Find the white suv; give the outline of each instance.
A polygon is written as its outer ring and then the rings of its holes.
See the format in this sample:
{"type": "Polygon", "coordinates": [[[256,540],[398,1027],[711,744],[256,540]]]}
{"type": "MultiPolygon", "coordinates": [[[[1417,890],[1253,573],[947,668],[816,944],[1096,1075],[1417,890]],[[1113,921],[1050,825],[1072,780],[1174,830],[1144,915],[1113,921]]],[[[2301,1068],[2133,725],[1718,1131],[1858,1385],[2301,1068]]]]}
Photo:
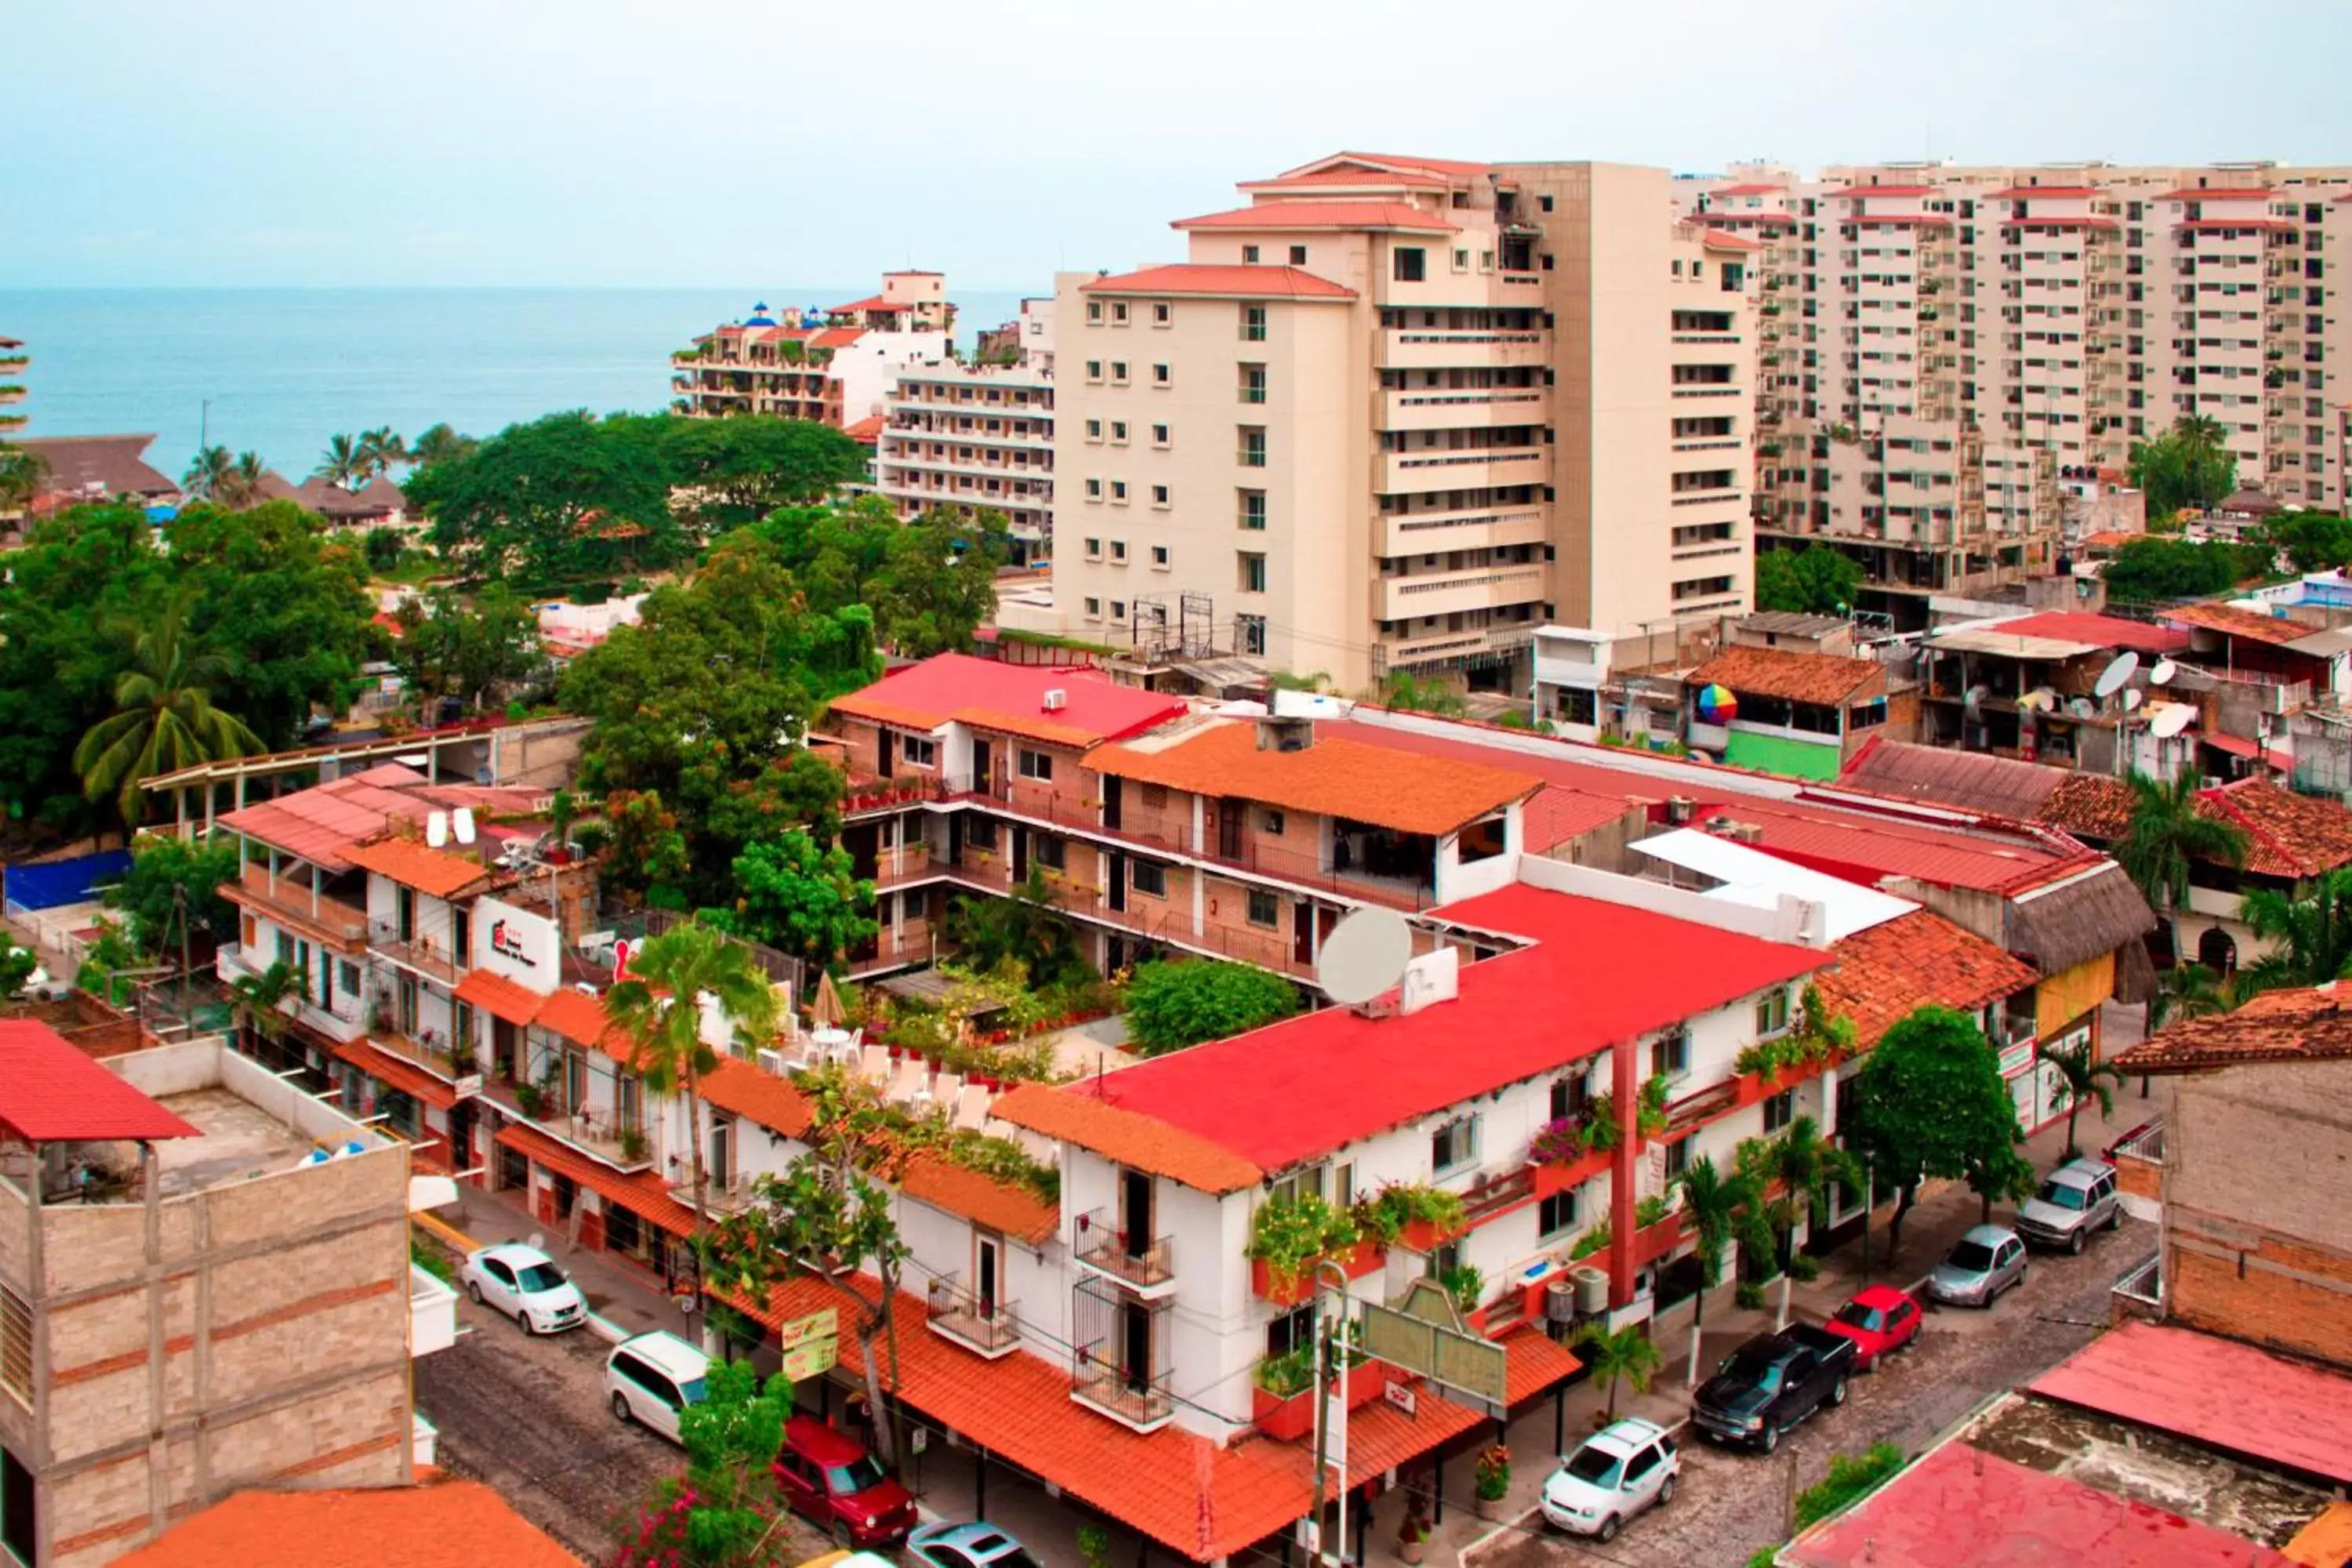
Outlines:
{"type": "Polygon", "coordinates": [[[619,1421],[640,1423],[673,1442],[681,1442],[679,1419],[684,1408],[707,1397],[706,1378],[711,1360],[701,1351],[676,1334],[656,1331],[637,1335],[616,1345],[608,1358],[603,1381],[614,1415],[619,1421]]]}
{"type": "Polygon", "coordinates": [[[1679,1472],[1678,1446],[1662,1427],[1647,1420],[1627,1416],[1587,1439],[1544,1485],[1540,1506],[1545,1519],[1554,1526],[1575,1534],[1593,1536],[1604,1542],[1613,1540],[1624,1522],[1652,1504],[1664,1504],[1673,1498],[1679,1472]]]}

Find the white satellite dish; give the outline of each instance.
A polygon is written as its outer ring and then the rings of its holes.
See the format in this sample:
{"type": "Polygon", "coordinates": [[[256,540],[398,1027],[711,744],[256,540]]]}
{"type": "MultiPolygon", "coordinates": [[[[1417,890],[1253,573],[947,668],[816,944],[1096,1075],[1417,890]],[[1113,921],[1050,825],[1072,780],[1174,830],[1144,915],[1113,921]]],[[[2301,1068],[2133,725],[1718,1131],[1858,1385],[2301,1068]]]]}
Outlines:
{"type": "Polygon", "coordinates": [[[2123,707],[2127,712],[2139,707],[2143,702],[2145,694],[2141,689],[2135,688],[2127,688],[2123,691],[2121,699],[2123,707]]]}
{"type": "Polygon", "coordinates": [[[449,836],[449,823],[446,812],[436,810],[428,814],[426,825],[426,841],[431,847],[437,849],[445,847],[449,836]]]}
{"type": "Polygon", "coordinates": [[[2128,682],[2138,667],[2138,657],[2136,652],[2126,650],[2111,661],[2101,673],[2095,686],[2095,695],[2102,700],[2113,695],[2128,682]]]}
{"type": "Polygon", "coordinates": [[[2198,710],[2188,704],[2169,704],[2159,710],[2150,721],[2150,733],[2158,738],[2168,738],[2178,735],[2189,726],[2198,710]]]}
{"type": "Polygon", "coordinates": [[[473,812],[469,807],[459,807],[453,813],[452,825],[457,841],[462,845],[472,845],[476,840],[476,826],[473,812]]]}
{"type": "Polygon", "coordinates": [[[1401,915],[1386,909],[1360,908],[1343,918],[1322,941],[1317,959],[1317,983],[1334,1002],[1345,1005],[1361,1005],[1397,985],[1412,958],[1412,930],[1401,915]]]}
{"type": "Polygon", "coordinates": [[[2178,667],[2169,658],[2159,658],[2151,668],[2148,679],[2151,685],[2159,687],[2168,684],[2178,671],[2178,667]]]}

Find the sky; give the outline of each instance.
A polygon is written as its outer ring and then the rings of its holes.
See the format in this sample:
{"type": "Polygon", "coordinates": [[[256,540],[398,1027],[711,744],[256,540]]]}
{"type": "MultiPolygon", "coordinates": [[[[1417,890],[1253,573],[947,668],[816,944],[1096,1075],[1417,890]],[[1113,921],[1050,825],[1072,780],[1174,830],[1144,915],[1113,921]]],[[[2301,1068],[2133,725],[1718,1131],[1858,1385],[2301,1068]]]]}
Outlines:
{"type": "Polygon", "coordinates": [[[2288,113],[2257,89],[2352,54],[2352,6],[2342,0],[1778,0],[1457,5],[1384,0],[1206,0],[1123,7],[1093,0],[917,0],[803,8],[764,0],[424,0],[372,7],[297,0],[0,0],[0,287],[457,285],[692,287],[757,278],[857,279],[908,264],[942,270],[961,289],[1044,291],[1056,268],[1122,268],[1181,254],[1168,220],[1234,204],[1234,185],[1343,148],[1476,159],[1602,159],[1701,172],[1759,157],[1805,168],[1875,159],[2352,162],[2352,93],[2297,90],[2288,113]]]}

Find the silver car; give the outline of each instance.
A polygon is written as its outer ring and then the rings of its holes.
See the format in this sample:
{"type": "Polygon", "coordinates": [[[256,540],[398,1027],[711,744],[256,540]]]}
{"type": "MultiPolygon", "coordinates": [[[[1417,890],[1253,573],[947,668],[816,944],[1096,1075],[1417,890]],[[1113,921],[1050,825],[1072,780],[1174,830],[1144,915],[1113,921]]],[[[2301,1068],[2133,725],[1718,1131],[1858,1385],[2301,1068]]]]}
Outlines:
{"type": "Polygon", "coordinates": [[[2003,1292],[2025,1280],[2027,1268],[2025,1247],[2020,1236],[2004,1227],[1982,1225],[1970,1228],[1927,1277],[1926,1293],[1936,1301],[1952,1305],[1990,1307],[2003,1292]]]}
{"type": "Polygon", "coordinates": [[[2025,1240],[2035,1247],[2082,1253],[2093,1230],[2113,1228],[2120,1223],[2122,1210],[2115,1169],[2103,1162],[2080,1158],[2051,1172],[2036,1194],[2019,1209],[2015,1229],[2025,1240]]]}

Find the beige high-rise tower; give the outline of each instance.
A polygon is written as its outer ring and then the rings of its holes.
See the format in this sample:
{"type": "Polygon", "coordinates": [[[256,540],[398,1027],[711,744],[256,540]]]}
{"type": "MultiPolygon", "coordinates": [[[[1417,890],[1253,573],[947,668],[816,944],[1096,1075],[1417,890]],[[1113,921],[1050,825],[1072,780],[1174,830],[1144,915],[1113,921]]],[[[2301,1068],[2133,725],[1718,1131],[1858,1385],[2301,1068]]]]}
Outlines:
{"type": "Polygon", "coordinates": [[[1187,261],[1061,283],[1054,597],[1065,630],[1148,654],[1240,652],[1357,690],[1400,670],[1522,690],[1534,628],[1561,621],[1612,634],[1660,633],[1749,605],[1753,243],[1675,220],[1665,172],[1598,163],[1492,164],[1342,153],[1241,188],[1251,205],[1176,223],[1190,243],[1187,261]]]}

